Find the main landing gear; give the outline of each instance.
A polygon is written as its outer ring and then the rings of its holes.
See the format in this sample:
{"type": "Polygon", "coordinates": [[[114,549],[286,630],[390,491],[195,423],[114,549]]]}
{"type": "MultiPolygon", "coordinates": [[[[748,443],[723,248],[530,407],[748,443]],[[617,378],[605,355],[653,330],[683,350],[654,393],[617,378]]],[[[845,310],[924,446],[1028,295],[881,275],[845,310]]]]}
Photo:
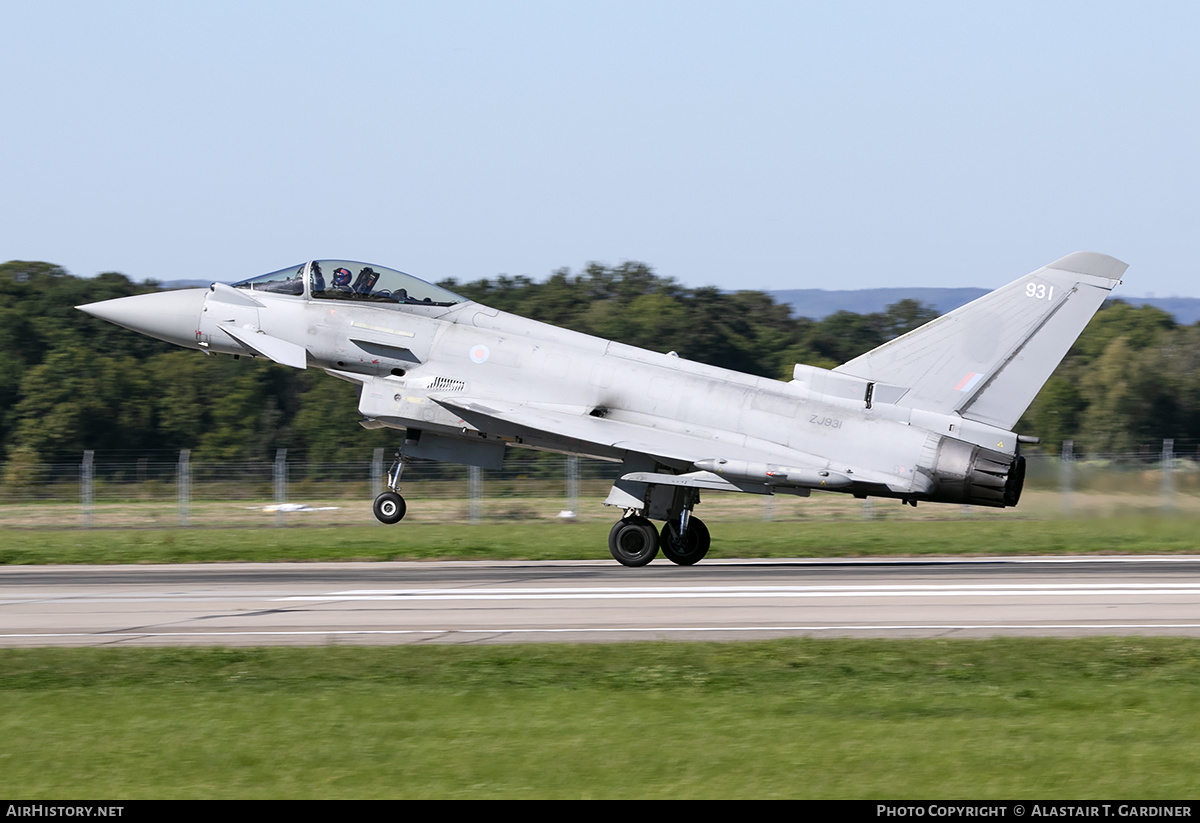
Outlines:
{"type": "Polygon", "coordinates": [[[388,474],[387,490],[379,495],[375,500],[373,506],[374,515],[381,522],[387,524],[394,524],[402,520],[406,513],[406,503],[397,490],[404,465],[402,456],[398,451],[388,474]]]}
{"type": "Polygon", "coordinates": [[[631,513],[615,524],[610,532],[609,539],[610,552],[618,562],[631,567],[643,566],[651,562],[657,555],[660,549],[666,558],[679,565],[691,565],[697,563],[707,554],[710,544],[710,534],[703,522],[685,510],[678,522],[671,520],[664,523],[660,532],[651,521],[638,514],[631,513]]]}

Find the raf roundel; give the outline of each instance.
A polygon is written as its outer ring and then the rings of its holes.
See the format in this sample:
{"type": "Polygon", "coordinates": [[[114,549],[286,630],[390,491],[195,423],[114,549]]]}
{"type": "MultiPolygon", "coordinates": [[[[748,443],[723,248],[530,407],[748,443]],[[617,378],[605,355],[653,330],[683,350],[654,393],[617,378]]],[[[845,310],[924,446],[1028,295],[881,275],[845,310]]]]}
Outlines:
{"type": "Polygon", "coordinates": [[[490,352],[487,346],[479,344],[471,348],[469,355],[470,358],[474,363],[481,364],[488,360],[490,352]]]}

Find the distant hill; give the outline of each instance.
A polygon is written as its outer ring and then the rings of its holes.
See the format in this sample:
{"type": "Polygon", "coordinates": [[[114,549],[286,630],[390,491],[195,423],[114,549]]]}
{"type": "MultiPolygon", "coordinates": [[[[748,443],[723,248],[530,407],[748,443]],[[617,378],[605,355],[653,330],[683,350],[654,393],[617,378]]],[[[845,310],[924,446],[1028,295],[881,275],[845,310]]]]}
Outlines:
{"type": "Polygon", "coordinates": [[[866,314],[882,312],[890,305],[905,299],[911,299],[933,306],[940,314],[944,314],[987,293],[986,289],[972,288],[896,288],[845,290],[798,289],[773,291],[768,293],[778,302],[791,306],[795,315],[819,320],[838,311],[847,311],[857,314],[866,314]]]}
{"type": "MultiPolygon", "coordinates": [[[[174,290],[192,288],[207,288],[215,281],[209,280],[173,280],[169,281],[163,281],[158,284],[159,289],[164,290],[174,290]]],[[[220,281],[224,283],[229,281],[220,281]]]]}
{"type": "MultiPolygon", "coordinates": [[[[944,314],[987,293],[986,289],[972,288],[908,288],[899,287],[855,290],[831,290],[809,289],[780,290],[767,292],[777,302],[789,305],[795,315],[818,320],[842,310],[862,314],[882,312],[888,306],[905,299],[912,299],[935,307],[939,314],[944,314]]],[[[1191,325],[1200,321],[1200,298],[1181,297],[1155,298],[1122,297],[1116,296],[1135,306],[1150,305],[1170,313],[1180,325],[1191,325]]]]}
{"type": "Polygon", "coordinates": [[[1136,306],[1149,305],[1159,308],[1173,315],[1177,323],[1184,325],[1190,325],[1200,322],[1200,298],[1176,297],[1166,298],[1126,298],[1126,302],[1136,306]]]}

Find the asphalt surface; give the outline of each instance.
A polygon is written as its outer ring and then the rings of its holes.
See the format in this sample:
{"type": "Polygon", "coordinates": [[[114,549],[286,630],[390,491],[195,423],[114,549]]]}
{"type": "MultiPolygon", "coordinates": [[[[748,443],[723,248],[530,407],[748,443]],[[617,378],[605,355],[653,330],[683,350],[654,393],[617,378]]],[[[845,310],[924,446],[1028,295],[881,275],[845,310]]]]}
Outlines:
{"type": "Polygon", "coordinates": [[[694,567],[677,567],[661,559],[642,569],[627,569],[613,562],[458,562],[0,567],[0,646],[207,645],[279,645],[560,642],[608,642],[661,639],[683,641],[753,639],[789,636],[938,637],[1128,635],[1200,635],[1200,556],[1178,557],[1037,558],[808,561],[804,560],[708,561],[694,567]]]}

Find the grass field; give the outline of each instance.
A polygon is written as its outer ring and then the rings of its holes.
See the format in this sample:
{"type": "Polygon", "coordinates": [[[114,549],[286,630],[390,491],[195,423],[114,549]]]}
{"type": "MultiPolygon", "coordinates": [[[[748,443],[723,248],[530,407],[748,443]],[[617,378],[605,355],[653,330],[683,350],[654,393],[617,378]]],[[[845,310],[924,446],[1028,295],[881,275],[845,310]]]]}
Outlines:
{"type": "MultiPolygon", "coordinates": [[[[1200,517],[1200,494],[1189,486],[1164,496],[1156,477],[1136,483],[1124,476],[1124,487],[1063,493],[1057,489],[1027,488],[1016,510],[925,503],[915,509],[887,499],[858,500],[849,495],[815,492],[810,498],[713,493],[704,495],[696,513],[711,524],[723,521],[769,522],[876,521],[1019,519],[1051,520],[1168,513],[1184,516],[1200,517]]],[[[187,509],[187,525],[194,527],[232,527],[260,528],[284,525],[331,526],[374,525],[368,488],[346,484],[340,495],[330,496],[328,484],[307,488],[302,484],[292,485],[287,500],[308,506],[309,510],[276,514],[269,495],[193,498],[187,509]]],[[[120,487],[85,508],[75,500],[0,501],[0,529],[57,530],[67,528],[174,528],[180,524],[180,510],[172,495],[167,499],[139,499],[136,488],[120,487]]],[[[570,505],[560,490],[555,493],[541,483],[484,484],[477,515],[482,522],[553,522],[570,505]]],[[[464,489],[414,484],[403,489],[409,508],[404,523],[444,524],[469,522],[471,506],[464,489]]],[[[621,513],[603,504],[609,484],[587,481],[575,503],[579,522],[613,522],[621,513]]]]}
{"type": "MultiPolygon", "coordinates": [[[[489,522],[478,525],[405,522],[396,526],[323,526],[253,529],[244,528],[39,530],[5,529],[0,544],[0,564],[85,563],[170,563],[174,562],[449,559],[611,559],[607,549],[608,520],[567,523],[548,521],[489,522]]],[[[923,520],[710,521],[713,543],[709,558],[1061,554],[1138,554],[1195,553],[1199,548],[1194,518],[1143,513],[1119,517],[1042,521],[1015,518],[959,518],[947,520],[923,520]]]]}
{"type": "MultiPolygon", "coordinates": [[[[1021,639],[947,641],[797,639],[755,643],[219,649],[0,649],[0,795],[33,799],[234,798],[644,798],[771,797],[894,799],[1197,798],[1196,763],[1200,761],[1200,640],[1181,638],[1021,639]]],[[[261,528],[263,513],[228,519],[224,527],[171,528],[169,516],[130,529],[128,512],[101,529],[53,528],[55,508],[34,506],[14,516],[32,525],[0,529],[0,564],[436,559],[610,559],[605,542],[614,512],[602,510],[570,524],[543,517],[450,524],[427,512],[392,528],[362,523],[364,518],[324,519],[289,514],[282,528],[261,528]]],[[[1075,495],[1072,519],[1040,519],[1037,505],[1014,512],[859,504],[839,498],[807,508],[779,506],[765,522],[760,508],[717,503],[705,515],[713,534],[712,558],[1197,553],[1195,512],[1075,495]]]]}
{"type": "Polygon", "coordinates": [[[1092,638],[958,641],[784,640],[758,643],[573,646],[216,649],[0,650],[0,795],[27,798],[444,798],[467,797],[624,798],[730,797],[951,798],[1197,798],[1196,763],[1200,761],[1200,641],[1187,639],[1092,638]]]}

